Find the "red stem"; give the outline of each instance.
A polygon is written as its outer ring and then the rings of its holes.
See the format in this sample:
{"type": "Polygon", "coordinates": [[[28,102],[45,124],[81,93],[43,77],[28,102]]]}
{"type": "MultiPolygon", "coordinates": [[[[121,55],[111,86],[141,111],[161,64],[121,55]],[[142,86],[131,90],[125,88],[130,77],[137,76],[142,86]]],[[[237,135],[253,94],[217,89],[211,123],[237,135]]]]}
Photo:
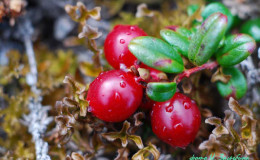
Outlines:
{"type": "Polygon", "coordinates": [[[199,66],[186,70],[183,72],[177,75],[175,79],[176,83],[179,83],[183,78],[188,77],[192,74],[200,71],[205,69],[209,69],[211,70],[218,66],[218,64],[215,60],[214,62],[207,63],[200,66],[199,66]]]}

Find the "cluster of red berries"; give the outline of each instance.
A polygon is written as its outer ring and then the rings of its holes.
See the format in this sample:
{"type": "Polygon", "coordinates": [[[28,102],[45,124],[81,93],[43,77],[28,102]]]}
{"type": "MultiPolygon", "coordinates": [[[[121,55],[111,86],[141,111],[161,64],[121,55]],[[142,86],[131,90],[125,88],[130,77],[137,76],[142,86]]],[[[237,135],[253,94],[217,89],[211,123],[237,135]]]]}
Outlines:
{"type": "Polygon", "coordinates": [[[193,141],[199,129],[201,121],[200,112],[195,102],[188,97],[180,93],[176,93],[170,100],[163,102],[155,102],[148,99],[148,101],[142,103],[144,87],[137,81],[137,77],[131,72],[127,72],[119,69],[124,68],[130,68],[132,65],[149,70],[151,77],[150,81],[159,81],[158,76],[157,76],[161,71],[156,70],[145,65],[136,63],[137,59],[128,49],[128,44],[133,38],[141,36],[147,36],[147,34],[141,29],[136,26],[128,25],[117,25],[108,35],[105,41],[104,50],[105,56],[109,64],[114,67],[114,70],[103,72],[92,82],[89,88],[87,99],[89,102],[90,111],[98,118],[109,122],[120,122],[125,120],[131,116],[140,106],[151,109],[151,123],[153,132],[162,140],[172,146],[184,147],[193,141]]]}

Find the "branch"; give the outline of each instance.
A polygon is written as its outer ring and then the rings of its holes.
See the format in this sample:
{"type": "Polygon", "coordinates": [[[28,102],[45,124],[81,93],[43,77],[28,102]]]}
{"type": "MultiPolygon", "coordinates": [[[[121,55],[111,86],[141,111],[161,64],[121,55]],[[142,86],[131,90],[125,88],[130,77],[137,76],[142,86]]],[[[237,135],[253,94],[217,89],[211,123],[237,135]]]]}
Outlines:
{"type": "Polygon", "coordinates": [[[177,75],[174,80],[177,83],[179,83],[182,79],[186,77],[190,77],[190,75],[203,70],[208,69],[212,70],[213,69],[218,66],[218,64],[215,60],[214,62],[210,62],[202,65],[200,66],[199,66],[186,70],[183,72],[177,75]]]}
{"type": "Polygon", "coordinates": [[[38,160],[49,160],[51,159],[48,154],[48,143],[43,140],[42,138],[47,128],[47,126],[53,119],[52,117],[48,117],[48,113],[49,107],[44,107],[41,103],[42,99],[41,94],[40,96],[41,91],[37,89],[37,66],[31,38],[32,32],[33,34],[33,29],[29,20],[27,19],[26,19],[20,23],[19,26],[19,30],[22,38],[24,42],[25,47],[28,58],[30,68],[30,72],[26,75],[26,80],[27,84],[31,86],[31,90],[37,97],[38,98],[34,98],[30,97],[30,100],[28,108],[29,108],[30,112],[28,115],[24,115],[24,119],[23,123],[28,126],[28,129],[32,136],[33,141],[35,142],[36,158],[38,160]]]}

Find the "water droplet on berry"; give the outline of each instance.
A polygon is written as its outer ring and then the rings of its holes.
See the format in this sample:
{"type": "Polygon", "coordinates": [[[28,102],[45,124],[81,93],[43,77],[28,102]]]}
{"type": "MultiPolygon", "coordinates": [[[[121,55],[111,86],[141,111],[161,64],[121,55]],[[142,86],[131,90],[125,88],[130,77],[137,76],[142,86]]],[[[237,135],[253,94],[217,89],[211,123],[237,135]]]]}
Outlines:
{"type": "Polygon", "coordinates": [[[131,33],[130,32],[126,32],[127,35],[131,35],[131,33]]]}
{"type": "Polygon", "coordinates": [[[121,97],[119,93],[117,92],[115,92],[115,99],[116,101],[120,101],[121,97]]]}
{"type": "Polygon", "coordinates": [[[124,39],[120,39],[120,43],[123,44],[125,43],[125,40],[124,39]]]}
{"type": "Polygon", "coordinates": [[[134,31],[135,29],[136,28],[132,26],[131,25],[130,30],[134,31]]]}
{"type": "Polygon", "coordinates": [[[165,132],[166,128],[166,126],[163,127],[163,132],[165,132]]]}
{"type": "Polygon", "coordinates": [[[170,138],[167,140],[170,142],[173,140],[170,138]]]}
{"type": "Polygon", "coordinates": [[[171,106],[166,107],[166,112],[172,112],[173,110],[173,106],[169,105],[171,106]]]}
{"type": "Polygon", "coordinates": [[[126,87],[126,83],[123,81],[121,81],[120,84],[121,87],[124,88],[126,87]]]}
{"type": "Polygon", "coordinates": [[[186,109],[190,109],[191,107],[191,105],[187,102],[183,102],[184,108],[186,109]]]}
{"type": "Polygon", "coordinates": [[[108,112],[112,112],[112,109],[109,109],[108,112]]]}
{"type": "Polygon", "coordinates": [[[125,76],[123,75],[118,76],[123,79],[125,79],[125,76]]]}
{"type": "Polygon", "coordinates": [[[184,126],[180,123],[179,123],[175,125],[174,128],[175,129],[180,129],[184,126]]]}
{"type": "Polygon", "coordinates": [[[151,116],[153,116],[153,110],[151,113],[151,116]]]}
{"type": "Polygon", "coordinates": [[[195,104],[196,104],[195,100],[191,100],[192,103],[195,104]]]}
{"type": "Polygon", "coordinates": [[[119,60],[122,60],[124,56],[123,52],[122,54],[119,55],[119,60]]]}
{"type": "Polygon", "coordinates": [[[121,63],[120,64],[120,69],[124,71],[127,71],[127,68],[125,64],[121,63]]]}

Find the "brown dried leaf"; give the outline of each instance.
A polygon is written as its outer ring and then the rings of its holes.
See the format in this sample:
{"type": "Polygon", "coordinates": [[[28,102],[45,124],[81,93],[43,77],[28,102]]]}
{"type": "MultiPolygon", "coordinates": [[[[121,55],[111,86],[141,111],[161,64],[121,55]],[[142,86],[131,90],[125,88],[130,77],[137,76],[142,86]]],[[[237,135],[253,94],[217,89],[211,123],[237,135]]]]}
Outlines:
{"type": "Polygon", "coordinates": [[[223,151],[223,145],[221,145],[221,142],[217,140],[217,139],[216,135],[212,134],[209,136],[209,140],[207,140],[203,142],[199,145],[199,149],[202,150],[207,150],[208,152],[207,156],[208,155],[213,155],[214,153],[216,157],[218,157],[222,154],[226,152],[223,151]]]}
{"type": "Polygon", "coordinates": [[[182,88],[184,93],[186,94],[190,94],[192,90],[192,83],[190,79],[186,78],[184,78],[182,82],[182,88]]]}
{"type": "Polygon", "coordinates": [[[154,160],[158,160],[160,156],[160,152],[157,150],[156,146],[151,143],[149,143],[147,147],[144,148],[139,150],[138,152],[133,155],[132,160],[145,160],[146,157],[150,155],[148,154],[151,153],[153,155],[154,159],[154,160]]]}
{"type": "Polygon", "coordinates": [[[86,24],[85,24],[82,30],[78,35],[78,39],[79,37],[80,39],[85,37],[86,38],[91,39],[93,40],[98,38],[101,37],[102,33],[100,32],[98,32],[98,28],[91,27],[90,25],[86,24]]]}
{"type": "Polygon", "coordinates": [[[57,124],[59,131],[59,136],[61,140],[61,143],[67,143],[70,139],[74,130],[74,126],[76,123],[76,119],[74,117],[69,111],[68,107],[62,102],[61,101],[57,101],[55,107],[59,115],[55,117],[55,120],[57,124]]]}
{"type": "Polygon", "coordinates": [[[212,117],[212,113],[209,109],[205,108],[202,108],[201,113],[202,116],[207,118],[212,117]]]}
{"type": "Polygon", "coordinates": [[[70,76],[65,76],[65,79],[64,77],[63,83],[69,84],[71,87],[74,95],[75,94],[79,94],[85,91],[86,88],[81,84],[77,82],[70,76]]]}
{"type": "Polygon", "coordinates": [[[95,8],[91,10],[87,10],[86,6],[81,2],[77,2],[77,4],[76,6],[68,5],[65,6],[65,10],[74,21],[83,23],[85,21],[90,18],[97,20],[100,20],[100,14],[101,8],[99,7],[95,7],[95,8]]]}
{"type": "Polygon", "coordinates": [[[97,77],[100,73],[102,70],[101,68],[97,67],[94,66],[94,65],[87,62],[82,62],[79,64],[79,68],[81,72],[82,73],[87,76],[93,77],[97,77]]]}
{"type": "Polygon", "coordinates": [[[130,129],[130,123],[127,121],[125,121],[121,130],[122,131],[117,132],[103,133],[102,136],[109,141],[113,141],[117,139],[120,139],[123,147],[126,147],[128,143],[129,139],[130,140],[134,141],[137,146],[139,149],[143,148],[143,145],[142,140],[140,136],[132,135],[131,136],[128,132],[129,127],[130,129]]]}
{"type": "Polygon", "coordinates": [[[118,155],[117,156],[114,160],[128,160],[129,150],[126,148],[121,148],[117,150],[118,155]]]}
{"type": "Polygon", "coordinates": [[[231,75],[225,75],[222,70],[222,66],[221,68],[218,68],[216,72],[212,75],[211,82],[213,83],[219,81],[223,82],[224,83],[228,83],[229,79],[230,81],[231,75]]]}
{"type": "Polygon", "coordinates": [[[145,3],[141,3],[143,4],[138,5],[136,15],[137,18],[146,16],[149,17],[153,17],[154,16],[156,12],[154,11],[149,10],[146,4],[145,3]]]}
{"type": "Polygon", "coordinates": [[[214,117],[209,117],[211,118],[207,118],[205,121],[205,123],[212,124],[210,125],[214,125],[217,127],[211,132],[214,134],[218,137],[222,135],[223,134],[229,134],[228,130],[222,125],[221,120],[220,118],[214,117]]]}
{"type": "Polygon", "coordinates": [[[244,115],[242,118],[241,136],[244,139],[252,140],[253,141],[250,141],[254,143],[250,145],[255,145],[256,143],[256,125],[257,121],[249,117],[244,115]]]}
{"type": "Polygon", "coordinates": [[[251,110],[249,108],[245,107],[239,105],[237,101],[233,98],[232,97],[229,99],[229,103],[228,104],[230,109],[235,112],[241,117],[244,115],[245,115],[252,118],[253,114],[251,110]]]}
{"type": "Polygon", "coordinates": [[[144,123],[141,121],[140,120],[140,119],[144,119],[145,118],[145,114],[143,112],[139,112],[135,114],[134,114],[133,118],[134,116],[134,126],[140,126],[144,123]]]}
{"type": "Polygon", "coordinates": [[[149,80],[150,78],[150,74],[149,70],[143,68],[139,68],[137,69],[140,76],[143,80],[149,80]]]}

